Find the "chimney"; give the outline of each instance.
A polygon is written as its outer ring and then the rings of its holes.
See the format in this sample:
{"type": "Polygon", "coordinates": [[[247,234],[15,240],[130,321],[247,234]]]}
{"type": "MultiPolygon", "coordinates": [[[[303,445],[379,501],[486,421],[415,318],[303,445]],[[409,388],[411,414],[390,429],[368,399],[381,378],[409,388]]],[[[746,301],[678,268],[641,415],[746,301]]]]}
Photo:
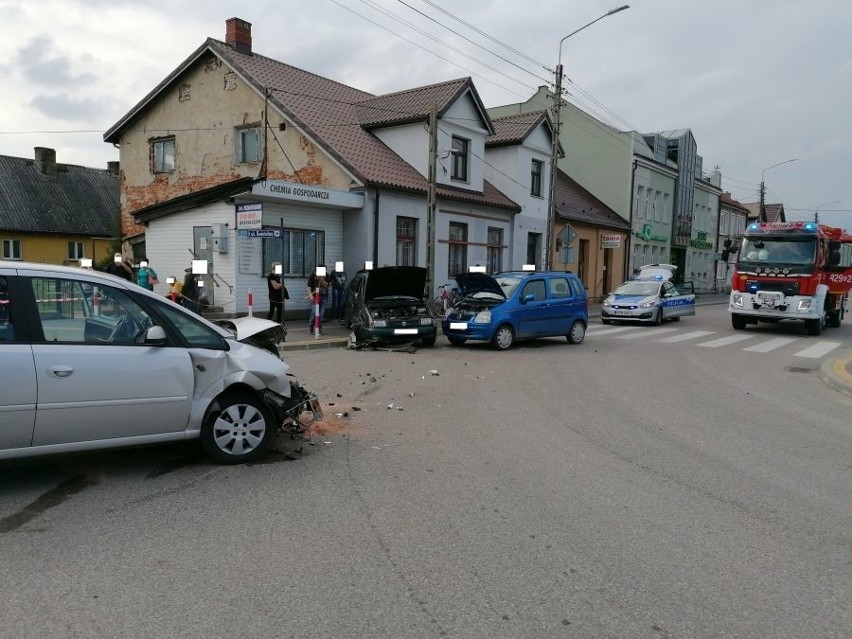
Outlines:
{"type": "Polygon", "coordinates": [[[120,165],[120,161],[107,161],[107,170],[111,173],[115,175],[119,174],[120,165]]]}
{"type": "Polygon", "coordinates": [[[251,23],[235,17],[230,19],[226,20],[226,36],[225,40],[227,44],[236,50],[243,53],[252,53],[251,23]]]}
{"type": "Polygon", "coordinates": [[[56,153],[55,149],[43,147],[35,147],[35,166],[39,173],[46,175],[55,176],[57,172],[56,167],[56,153]]]}

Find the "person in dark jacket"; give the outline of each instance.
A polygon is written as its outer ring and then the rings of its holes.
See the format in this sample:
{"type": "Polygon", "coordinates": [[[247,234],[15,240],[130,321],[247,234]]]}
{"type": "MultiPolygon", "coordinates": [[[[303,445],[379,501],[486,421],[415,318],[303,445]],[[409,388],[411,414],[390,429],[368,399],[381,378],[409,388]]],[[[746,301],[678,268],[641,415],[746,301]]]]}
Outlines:
{"type": "Polygon", "coordinates": [[[115,253],[113,263],[112,261],[107,268],[106,272],[110,274],[124,279],[131,282],[135,282],[136,280],[132,267],[125,261],[120,253],[115,253]]]}
{"type": "Polygon", "coordinates": [[[181,292],[181,302],[184,307],[199,315],[202,315],[202,306],[200,300],[200,289],[198,286],[197,277],[192,272],[192,268],[187,268],[181,292]]]}
{"type": "Polygon", "coordinates": [[[283,282],[282,276],[276,273],[276,267],[281,265],[277,262],[273,262],[270,269],[270,272],[267,276],[269,306],[269,310],[267,314],[267,319],[275,321],[279,323],[283,323],[283,316],[284,300],[289,299],[289,293],[283,282]]]}

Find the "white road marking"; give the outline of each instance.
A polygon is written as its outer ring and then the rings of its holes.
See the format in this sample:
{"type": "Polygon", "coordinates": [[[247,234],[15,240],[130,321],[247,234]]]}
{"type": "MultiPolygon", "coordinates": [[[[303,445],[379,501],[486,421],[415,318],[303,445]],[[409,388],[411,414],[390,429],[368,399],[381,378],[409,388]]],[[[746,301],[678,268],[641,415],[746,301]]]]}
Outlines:
{"type": "Polygon", "coordinates": [[[607,327],[595,328],[589,327],[587,333],[593,334],[594,336],[606,334],[610,334],[627,331],[636,330],[637,327],[631,326],[627,326],[625,327],[607,327]]]}
{"type": "Polygon", "coordinates": [[[652,329],[645,331],[639,331],[626,335],[615,336],[615,339],[624,339],[622,340],[633,339],[643,337],[651,338],[666,333],[676,332],[677,329],[652,329]]]}
{"type": "Polygon", "coordinates": [[[656,341],[664,343],[673,343],[680,342],[707,336],[708,335],[714,334],[715,331],[694,331],[661,339],[656,341]]]}
{"type": "Polygon", "coordinates": [[[743,351],[766,353],[794,342],[798,340],[795,339],[787,338],[775,338],[750,347],[744,348],[743,351]]]}
{"type": "Polygon", "coordinates": [[[745,340],[752,339],[755,335],[740,334],[736,334],[730,336],[713,340],[699,344],[697,345],[700,346],[710,348],[716,348],[736,343],[745,340]]]}
{"type": "Polygon", "coordinates": [[[819,341],[811,346],[794,354],[796,357],[815,358],[819,358],[825,355],[840,346],[842,344],[837,342],[819,341]]]}

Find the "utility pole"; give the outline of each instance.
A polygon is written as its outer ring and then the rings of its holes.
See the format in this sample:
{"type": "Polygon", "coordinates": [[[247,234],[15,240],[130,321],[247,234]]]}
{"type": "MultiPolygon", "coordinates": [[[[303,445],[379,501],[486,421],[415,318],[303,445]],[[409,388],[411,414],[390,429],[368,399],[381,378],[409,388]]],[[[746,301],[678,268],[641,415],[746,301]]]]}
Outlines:
{"type": "Polygon", "coordinates": [[[759,222],[765,222],[767,221],[765,205],[765,185],[763,179],[760,184],[759,199],[759,222]]]}
{"type": "Polygon", "coordinates": [[[426,266],[427,271],[426,292],[430,300],[434,294],[436,238],[436,211],[437,207],[436,196],[437,144],[437,103],[433,102],[429,116],[429,151],[428,174],[427,211],[427,243],[426,266]]]}
{"type": "Polygon", "coordinates": [[[553,120],[554,119],[550,163],[549,202],[545,240],[545,254],[544,264],[545,270],[551,270],[553,261],[552,238],[554,234],[555,221],[557,209],[556,204],[556,182],[558,167],[559,139],[561,126],[562,87],[563,67],[560,61],[556,68],[554,102],[552,106],[553,120]]]}

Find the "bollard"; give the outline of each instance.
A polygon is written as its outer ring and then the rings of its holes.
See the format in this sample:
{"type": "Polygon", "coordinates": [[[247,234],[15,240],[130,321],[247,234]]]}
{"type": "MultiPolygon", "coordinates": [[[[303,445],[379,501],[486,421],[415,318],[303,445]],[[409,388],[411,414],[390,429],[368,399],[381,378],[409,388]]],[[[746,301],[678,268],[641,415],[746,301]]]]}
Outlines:
{"type": "Polygon", "coordinates": [[[319,340],[320,334],[320,322],[321,321],[320,314],[320,291],[318,287],[314,291],[314,338],[319,340]]]}
{"type": "Polygon", "coordinates": [[[249,289],[248,292],[248,316],[251,317],[253,316],[253,294],[251,289],[249,289]]]}

